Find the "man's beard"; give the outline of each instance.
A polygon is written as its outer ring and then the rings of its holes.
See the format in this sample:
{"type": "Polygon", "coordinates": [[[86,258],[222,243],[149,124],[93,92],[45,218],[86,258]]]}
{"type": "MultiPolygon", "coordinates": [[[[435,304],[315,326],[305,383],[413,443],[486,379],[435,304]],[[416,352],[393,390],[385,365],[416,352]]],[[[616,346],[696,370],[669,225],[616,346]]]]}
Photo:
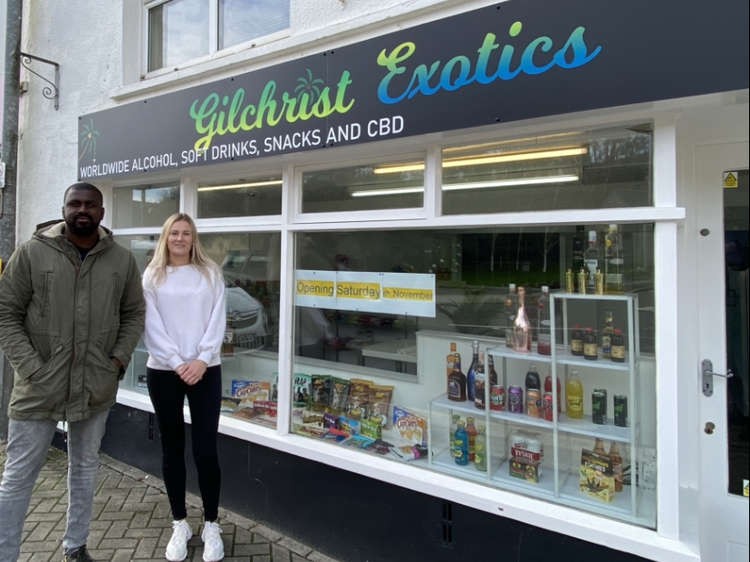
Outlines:
{"type": "Polygon", "coordinates": [[[76,221],[77,217],[73,217],[73,218],[65,220],[66,225],[72,234],[85,237],[90,236],[98,230],[99,223],[94,221],[90,216],[89,218],[89,222],[85,224],[77,224],[76,221]]]}

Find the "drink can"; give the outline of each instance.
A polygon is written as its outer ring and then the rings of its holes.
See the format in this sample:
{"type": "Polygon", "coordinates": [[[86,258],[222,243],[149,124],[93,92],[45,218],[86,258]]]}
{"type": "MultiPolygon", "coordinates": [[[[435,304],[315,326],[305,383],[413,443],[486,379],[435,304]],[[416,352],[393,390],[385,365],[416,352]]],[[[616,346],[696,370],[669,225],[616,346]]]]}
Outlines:
{"type": "Polygon", "coordinates": [[[519,386],[509,386],[508,393],[508,411],[514,413],[523,413],[523,389],[519,386]]]}
{"type": "Polygon", "coordinates": [[[606,389],[594,389],[592,395],[592,422],[596,424],[606,424],[607,420],[607,393],[606,389]]]}
{"type": "Polygon", "coordinates": [[[551,392],[545,392],[543,398],[543,407],[544,419],[548,421],[553,421],[553,411],[554,407],[553,396],[551,392]]]}
{"type": "Polygon", "coordinates": [[[537,418],[542,416],[541,399],[540,392],[538,388],[531,388],[526,391],[526,412],[528,416],[537,418]]]}
{"type": "Polygon", "coordinates": [[[501,385],[492,385],[490,389],[490,409],[497,411],[505,411],[505,387],[501,385]]]}
{"type": "Polygon", "coordinates": [[[614,422],[616,426],[627,427],[627,396],[623,395],[614,395],[614,422]]]}

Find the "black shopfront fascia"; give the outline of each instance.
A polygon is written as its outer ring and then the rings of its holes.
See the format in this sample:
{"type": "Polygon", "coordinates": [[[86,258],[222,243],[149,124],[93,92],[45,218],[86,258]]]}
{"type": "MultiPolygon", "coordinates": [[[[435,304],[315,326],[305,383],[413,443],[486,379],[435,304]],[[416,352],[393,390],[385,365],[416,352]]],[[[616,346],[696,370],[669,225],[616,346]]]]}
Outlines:
{"type": "MultiPolygon", "coordinates": [[[[738,0],[710,5],[694,0],[603,2],[599,0],[542,1],[513,0],[250,73],[83,116],[79,119],[79,175],[81,179],[137,177],[166,169],[176,169],[428,133],[748,87],[747,2],[738,0]]],[[[641,560],[634,556],[402,488],[222,434],[219,445],[223,474],[222,506],[274,527],[340,560],[401,561],[480,560],[501,557],[516,560],[641,560]]],[[[156,475],[161,473],[159,437],[152,414],[117,404],[111,414],[102,450],[156,475]]],[[[197,480],[189,462],[189,489],[197,493],[197,480]]]]}
{"type": "Polygon", "coordinates": [[[347,145],[651,101],[748,88],[748,3],[738,0],[707,4],[698,0],[636,0],[604,2],[600,0],[512,0],[262,69],[79,117],[79,179],[138,177],[149,173],[347,145]]]}

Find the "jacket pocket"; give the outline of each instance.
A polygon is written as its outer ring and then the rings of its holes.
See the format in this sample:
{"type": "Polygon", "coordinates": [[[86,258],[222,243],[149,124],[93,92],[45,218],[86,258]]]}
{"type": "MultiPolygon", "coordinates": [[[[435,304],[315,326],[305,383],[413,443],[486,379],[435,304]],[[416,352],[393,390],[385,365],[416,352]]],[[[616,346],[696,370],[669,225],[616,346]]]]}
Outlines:
{"type": "Polygon", "coordinates": [[[119,369],[101,348],[93,347],[89,351],[86,363],[85,388],[88,393],[88,406],[95,408],[112,400],[116,394],[119,382],[119,369]]]}

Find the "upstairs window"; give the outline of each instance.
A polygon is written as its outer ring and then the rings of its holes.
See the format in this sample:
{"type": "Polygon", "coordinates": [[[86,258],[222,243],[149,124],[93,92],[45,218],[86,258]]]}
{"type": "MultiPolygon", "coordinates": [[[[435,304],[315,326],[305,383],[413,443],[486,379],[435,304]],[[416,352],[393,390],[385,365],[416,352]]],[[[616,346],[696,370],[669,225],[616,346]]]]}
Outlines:
{"type": "Polygon", "coordinates": [[[148,72],[174,66],[249,41],[289,28],[289,0],[166,0],[146,3],[148,38],[148,72]]]}

